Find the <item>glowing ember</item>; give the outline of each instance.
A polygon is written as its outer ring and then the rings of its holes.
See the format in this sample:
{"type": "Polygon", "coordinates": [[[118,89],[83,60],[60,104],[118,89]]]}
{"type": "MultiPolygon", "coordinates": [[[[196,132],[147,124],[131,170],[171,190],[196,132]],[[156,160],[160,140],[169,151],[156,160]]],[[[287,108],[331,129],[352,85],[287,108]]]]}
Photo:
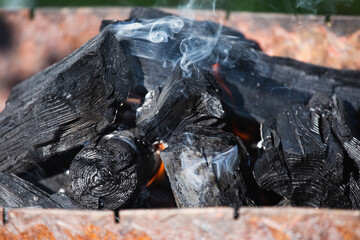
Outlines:
{"type": "Polygon", "coordinates": [[[161,162],[161,164],[158,170],[150,181],[147,183],[147,187],[149,187],[155,180],[155,182],[161,178],[162,178],[163,174],[165,174],[165,168],[163,162],[161,162]]]}
{"type": "Polygon", "coordinates": [[[247,133],[241,132],[237,129],[236,125],[234,123],[234,127],[233,130],[234,134],[241,138],[243,140],[248,141],[252,139],[252,136],[251,135],[247,133]]]}
{"type": "Polygon", "coordinates": [[[239,137],[244,141],[257,141],[256,137],[258,134],[249,126],[245,129],[239,129],[237,119],[234,119],[232,123],[232,130],[235,135],[239,137]]]}
{"type": "Polygon", "coordinates": [[[125,101],[128,103],[133,103],[142,104],[142,100],[137,98],[129,98],[125,101]]]}
{"type": "MultiPolygon", "coordinates": [[[[153,177],[149,181],[146,186],[149,187],[155,180],[155,182],[161,179],[162,177],[165,173],[165,168],[163,163],[162,161],[157,171],[153,177]]],[[[154,146],[155,154],[158,155],[159,155],[160,151],[164,150],[167,147],[161,142],[157,143],[156,143],[152,146],[154,146]]],[[[160,156],[159,157],[160,159],[160,156]]]]}
{"type": "Polygon", "coordinates": [[[234,99],[232,94],[230,90],[225,84],[220,75],[219,70],[220,72],[220,67],[219,63],[215,63],[217,64],[212,65],[212,68],[214,76],[217,81],[222,89],[227,93],[233,102],[234,102],[234,99]]]}
{"type": "Polygon", "coordinates": [[[165,149],[166,147],[164,143],[160,142],[159,143],[155,143],[154,145],[154,149],[157,154],[158,150],[159,152],[165,149]]]}

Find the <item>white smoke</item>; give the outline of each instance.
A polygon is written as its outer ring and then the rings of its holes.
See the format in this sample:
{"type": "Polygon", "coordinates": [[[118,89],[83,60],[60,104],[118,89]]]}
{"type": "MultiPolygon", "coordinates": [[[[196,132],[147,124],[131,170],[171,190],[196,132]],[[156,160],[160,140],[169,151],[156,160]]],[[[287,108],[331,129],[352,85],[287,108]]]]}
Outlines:
{"type": "Polygon", "coordinates": [[[202,60],[207,58],[211,55],[213,50],[218,42],[219,37],[221,32],[221,24],[219,28],[215,35],[205,36],[191,36],[182,40],[180,44],[180,51],[182,55],[180,62],[180,66],[185,72],[189,72],[188,71],[189,66],[202,60]]]}
{"type": "Polygon", "coordinates": [[[211,161],[213,166],[215,175],[216,175],[217,179],[221,179],[222,175],[232,173],[238,169],[240,165],[240,159],[238,153],[238,146],[236,145],[227,151],[222,153],[217,154],[211,161]]]}
{"type": "Polygon", "coordinates": [[[173,39],[175,33],[179,33],[182,28],[183,28],[184,24],[183,20],[181,18],[174,16],[167,16],[161,19],[151,20],[143,20],[140,22],[134,22],[118,24],[114,26],[112,30],[115,31],[115,35],[118,40],[127,39],[143,39],[151,42],[156,43],[168,42],[168,38],[173,39]]]}
{"type": "MultiPolygon", "coordinates": [[[[110,27],[114,33],[118,40],[129,40],[131,54],[138,57],[162,61],[164,67],[171,67],[180,66],[185,76],[190,76],[194,65],[206,69],[211,70],[212,65],[216,63],[232,68],[239,58],[240,59],[256,62],[259,57],[250,42],[246,41],[241,34],[228,34],[223,28],[221,18],[216,16],[216,1],[210,0],[202,1],[190,0],[185,4],[180,7],[180,12],[186,12],[187,18],[172,16],[168,16],[156,19],[138,19],[131,22],[121,22],[110,27]],[[197,22],[193,21],[196,8],[208,8],[212,9],[212,16],[218,24],[211,22],[197,22]]],[[[265,69],[260,63],[259,69],[265,69]]]]}

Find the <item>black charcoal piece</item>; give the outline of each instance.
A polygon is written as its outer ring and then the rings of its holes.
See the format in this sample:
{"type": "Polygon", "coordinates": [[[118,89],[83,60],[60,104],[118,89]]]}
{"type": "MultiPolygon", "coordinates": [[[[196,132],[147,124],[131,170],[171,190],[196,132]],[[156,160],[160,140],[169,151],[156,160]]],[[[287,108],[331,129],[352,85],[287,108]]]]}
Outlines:
{"type": "Polygon", "coordinates": [[[90,144],[80,151],[71,164],[70,169],[70,184],[73,200],[85,208],[98,209],[96,208],[115,209],[120,207],[135,194],[141,185],[146,183],[154,172],[155,162],[151,161],[153,159],[147,156],[146,147],[139,147],[138,135],[135,130],[127,131],[115,131],[102,137],[101,141],[90,144]]]}
{"type": "MultiPolygon", "coordinates": [[[[217,80],[223,82],[222,86],[227,88],[231,92],[231,96],[224,94],[224,100],[238,115],[249,118],[256,118],[258,122],[262,122],[266,119],[273,117],[295,104],[306,104],[313,95],[318,92],[329,94],[335,93],[356,111],[360,111],[360,71],[337,70],[296,61],[288,58],[270,57],[263,53],[255,42],[246,39],[241,33],[226,27],[222,27],[212,22],[201,22],[184,19],[184,26],[179,33],[175,34],[173,39],[168,39],[167,43],[154,43],[141,39],[126,39],[129,51],[133,54],[132,58],[136,58],[133,70],[137,84],[143,84],[148,90],[152,90],[157,86],[163,83],[172,71],[173,65],[169,59],[180,59],[183,53],[179,52],[181,41],[191,36],[193,40],[202,36],[213,37],[220,28],[218,41],[208,56],[195,64],[203,70],[211,71],[217,63],[217,80]],[[153,53],[150,58],[140,53],[149,52],[153,53]],[[229,49],[228,53],[224,53],[223,49],[229,49]]],[[[134,8],[129,17],[134,21],[142,21],[140,19],[156,19],[172,15],[158,10],[142,8],[134,8]]],[[[112,23],[108,21],[104,25],[112,23]]]]}
{"type": "Polygon", "coordinates": [[[196,69],[190,77],[183,76],[183,72],[180,68],[176,68],[161,87],[156,88],[147,94],[144,104],[138,110],[136,120],[137,126],[146,141],[151,144],[158,140],[167,140],[171,135],[182,131],[182,129],[191,124],[195,124],[207,126],[217,123],[218,119],[222,118],[224,114],[220,99],[220,92],[217,84],[213,77],[210,73],[196,69]]]}
{"type": "Polygon", "coordinates": [[[232,206],[253,205],[253,202],[248,198],[246,187],[243,180],[240,169],[241,162],[248,162],[248,154],[240,139],[233,135],[217,129],[189,126],[180,134],[172,136],[167,143],[167,148],[160,153],[161,158],[165,166],[178,207],[198,207],[221,206],[232,206]]]}
{"type": "Polygon", "coordinates": [[[0,115],[0,170],[16,173],[23,172],[40,163],[48,160],[55,156],[79,147],[108,129],[115,119],[116,113],[122,102],[126,100],[129,91],[128,76],[128,66],[121,48],[113,34],[105,31],[96,36],[73,53],[58,63],[53,65],[27,80],[14,87],[8,100],[5,109],[0,115]]]}
{"type": "Polygon", "coordinates": [[[65,195],[59,196],[51,196],[45,192],[39,189],[30,183],[12,174],[0,172],[0,206],[5,207],[29,207],[52,208],[77,208],[65,195]]]}
{"type": "Polygon", "coordinates": [[[344,208],[359,209],[359,195],[356,189],[359,189],[359,166],[358,161],[360,154],[359,143],[351,131],[343,110],[337,106],[339,102],[335,96],[331,99],[323,94],[317,94],[310,101],[308,106],[297,105],[277,115],[274,119],[265,121],[262,127],[262,141],[263,154],[261,158],[257,160],[254,170],[254,175],[261,188],[272,190],[290,201],[293,206],[300,206],[344,208]]]}

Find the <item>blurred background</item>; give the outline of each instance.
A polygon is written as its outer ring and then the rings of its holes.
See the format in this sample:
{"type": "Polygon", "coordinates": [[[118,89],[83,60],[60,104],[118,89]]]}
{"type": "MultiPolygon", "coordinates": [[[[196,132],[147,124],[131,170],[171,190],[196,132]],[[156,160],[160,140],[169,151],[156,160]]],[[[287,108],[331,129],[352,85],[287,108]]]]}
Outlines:
{"type": "MultiPolygon", "coordinates": [[[[239,0],[235,1],[231,0],[216,1],[216,8],[228,11],[272,12],[298,14],[314,14],[329,15],[329,16],[337,14],[344,15],[360,15],[360,0],[239,0]]],[[[172,7],[180,6],[186,4],[185,1],[171,0],[63,0],[59,1],[51,0],[0,0],[0,7],[5,8],[15,8],[28,7],[32,8],[43,7],[68,7],[91,6],[121,6],[172,7]]],[[[207,8],[211,7],[211,4],[204,4],[200,3],[198,6],[207,8]]]]}

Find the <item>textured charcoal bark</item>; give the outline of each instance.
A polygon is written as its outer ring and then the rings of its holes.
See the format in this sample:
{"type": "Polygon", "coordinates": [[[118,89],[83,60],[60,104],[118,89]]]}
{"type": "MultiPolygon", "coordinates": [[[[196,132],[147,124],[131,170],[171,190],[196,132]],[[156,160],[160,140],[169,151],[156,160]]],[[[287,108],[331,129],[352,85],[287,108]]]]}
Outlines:
{"type": "MultiPolygon", "coordinates": [[[[249,118],[255,118],[258,122],[262,122],[266,119],[273,117],[295,104],[306,104],[313,95],[318,92],[329,94],[336,94],[343,99],[350,106],[347,110],[354,114],[360,110],[360,71],[336,70],[304,63],[286,58],[270,57],[260,51],[257,44],[244,38],[241,33],[226,27],[222,27],[218,41],[212,52],[212,56],[222,56],[222,49],[232,44],[228,57],[229,61],[225,63],[219,63],[217,80],[222,82],[231,92],[231,96],[224,94],[224,101],[235,110],[238,115],[249,118]],[[229,39],[237,39],[230,43],[229,39]]],[[[164,60],[171,56],[176,59],[181,59],[180,43],[185,37],[202,35],[207,36],[213,36],[219,28],[217,24],[210,22],[202,22],[186,20],[182,30],[166,43],[152,43],[145,40],[131,39],[127,44],[130,52],[141,57],[132,57],[132,62],[137,62],[132,70],[136,82],[145,86],[148,90],[152,90],[157,86],[163,83],[172,71],[171,63],[164,67],[164,60]],[[154,54],[154,59],[142,57],[141,53],[150,49],[154,54]]],[[[171,15],[154,9],[134,8],[130,15],[130,19],[154,19],[171,15]]],[[[195,64],[204,70],[211,70],[215,62],[208,59],[218,59],[209,57],[195,64]]],[[[103,23],[103,27],[114,22],[108,21],[103,23]]]]}
{"type": "Polygon", "coordinates": [[[224,113],[220,99],[220,92],[217,84],[213,77],[210,73],[195,69],[191,77],[183,76],[183,72],[180,68],[176,68],[164,83],[164,85],[156,88],[147,94],[144,104],[138,111],[136,120],[137,126],[143,136],[145,141],[151,144],[158,140],[166,141],[171,135],[181,132],[187,126],[193,124],[208,126],[215,124],[223,117],[224,113]]]}
{"type": "Polygon", "coordinates": [[[1,140],[0,147],[0,170],[16,173],[23,172],[40,163],[51,159],[73,149],[80,147],[85,143],[108,129],[115,119],[117,110],[122,102],[127,98],[129,90],[128,77],[128,66],[121,48],[114,36],[110,32],[104,31],[92,39],[66,58],[16,86],[12,91],[5,109],[0,116],[0,136],[1,140]]]}
{"type": "Polygon", "coordinates": [[[279,114],[273,119],[264,122],[262,129],[263,148],[264,152],[262,157],[257,160],[254,170],[254,177],[262,188],[274,191],[290,201],[292,205],[301,206],[344,208],[359,209],[359,195],[360,143],[351,131],[350,123],[346,119],[341,102],[336,97],[330,98],[322,94],[317,94],[310,101],[307,107],[299,105],[293,107],[279,114]]]}
{"type": "Polygon", "coordinates": [[[99,208],[112,209],[116,209],[120,207],[138,191],[140,186],[146,183],[154,172],[155,164],[155,159],[149,157],[150,153],[146,151],[146,147],[139,145],[141,144],[136,130],[130,130],[128,131],[115,131],[106,135],[98,142],[92,143],[87,146],[81,151],[80,151],[71,164],[70,169],[70,184],[73,200],[83,207],[95,209],[99,208]]]}
{"type": "Polygon", "coordinates": [[[77,208],[65,195],[50,195],[43,191],[39,189],[30,183],[12,174],[0,172],[0,206],[5,207],[31,207],[54,208],[77,208]]]}
{"type": "Polygon", "coordinates": [[[197,207],[220,206],[232,206],[253,205],[253,202],[248,198],[245,184],[240,171],[241,162],[248,162],[248,155],[246,150],[240,139],[233,135],[217,129],[189,126],[181,134],[173,135],[167,143],[168,147],[160,153],[161,158],[165,166],[178,207],[197,207]]]}

